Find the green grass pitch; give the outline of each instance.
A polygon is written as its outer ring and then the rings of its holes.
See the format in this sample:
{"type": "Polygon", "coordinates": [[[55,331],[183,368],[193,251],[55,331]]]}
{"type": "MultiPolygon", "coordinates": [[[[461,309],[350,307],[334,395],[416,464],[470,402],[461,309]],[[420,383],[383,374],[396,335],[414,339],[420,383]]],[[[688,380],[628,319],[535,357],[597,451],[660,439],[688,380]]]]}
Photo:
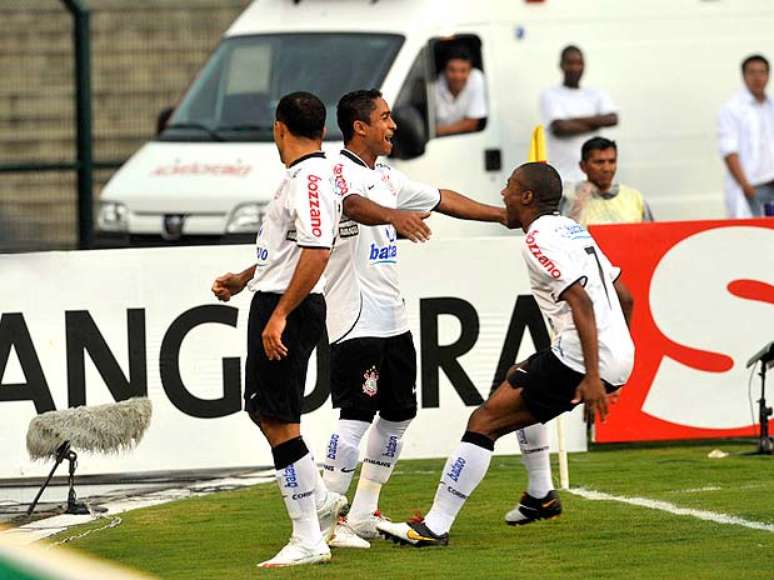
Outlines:
{"type": "MultiPolygon", "coordinates": [[[[266,571],[258,570],[254,564],[275,554],[285,544],[291,528],[274,483],[194,498],[126,513],[120,526],[97,532],[69,544],[76,549],[165,578],[245,578],[263,574],[299,578],[692,578],[774,578],[774,532],[711,522],[616,502],[591,501],[563,491],[564,514],[555,520],[515,528],[504,525],[503,514],[515,503],[527,481],[518,456],[494,456],[487,478],[472,495],[452,531],[450,547],[418,549],[375,540],[370,550],[335,550],[330,564],[266,571]]],[[[742,456],[753,444],[709,443],[698,445],[634,448],[597,448],[588,453],[570,455],[571,485],[621,496],[634,496],[670,502],[680,507],[727,514],[770,525],[774,524],[774,457],[742,456]],[[732,454],[725,459],[709,459],[707,453],[717,447],[732,454]]],[[[401,520],[430,506],[443,462],[439,460],[402,461],[382,495],[381,506],[386,516],[401,520]]],[[[84,531],[85,527],[70,530],[57,539],[84,531]]],[[[516,445],[515,440],[503,441],[498,445],[516,445]]]]}

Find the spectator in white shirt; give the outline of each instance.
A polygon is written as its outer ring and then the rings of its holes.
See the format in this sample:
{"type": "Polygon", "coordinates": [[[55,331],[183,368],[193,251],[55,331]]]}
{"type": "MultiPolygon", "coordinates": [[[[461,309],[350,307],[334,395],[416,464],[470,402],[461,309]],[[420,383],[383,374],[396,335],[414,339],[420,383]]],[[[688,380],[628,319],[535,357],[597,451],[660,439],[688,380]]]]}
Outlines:
{"type": "Polygon", "coordinates": [[[473,67],[473,60],[470,52],[465,46],[452,46],[446,56],[446,61],[443,70],[434,83],[434,89],[436,100],[436,134],[440,136],[477,131],[488,113],[486,100],[484,75],[481,70],[473,67]]]}
{"type": "Polygon", "coordinates": [[[562,85],[546,89],[541,95],[540,100],[541,117],[547,129],[547,151],[550,162],[559,172],[564,183],[576,183],[586,179],[579,167],[582,146],[585,141],[598,133],[599,129],[618,125],[618,116],[616,107],[607,93],[598,89],[580,87],[580,81],[584,72],[584,55],[578,46],[570,45],[561,50],[560,67],[564,76],[562,85]]]}
{"type": "Polygon", "coordinates": [[[761,55],[752,55],[742,62],[742,73],[745,86],[741,89],[721,108],[718,118],[718,134],[719,150],[728,170],[725,179],[725,192],[728,217],[741,218],[764,215],[764,206],[774,207],[774,101],[764,93],[769,79],[769,61],[761,55]]]}

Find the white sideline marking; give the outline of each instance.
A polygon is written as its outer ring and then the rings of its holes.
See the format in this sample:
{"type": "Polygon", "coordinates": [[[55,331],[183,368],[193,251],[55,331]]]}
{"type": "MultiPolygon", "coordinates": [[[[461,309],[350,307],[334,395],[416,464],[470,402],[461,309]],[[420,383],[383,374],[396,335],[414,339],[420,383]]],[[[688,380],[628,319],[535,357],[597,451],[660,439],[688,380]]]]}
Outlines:
{"type": "Polygon", "coordinates": [[[667,512],[677,515],[688,516],[703,520],[722,524],[737,525],[753,529],[770,532],[774,532],[774,525],[745,519],[740,517],[721,513],[680,507],[669,502],[639,497],[618,496],[583,488],[570,488],[569,492],[592,501],[614,501],[667,512]]]}

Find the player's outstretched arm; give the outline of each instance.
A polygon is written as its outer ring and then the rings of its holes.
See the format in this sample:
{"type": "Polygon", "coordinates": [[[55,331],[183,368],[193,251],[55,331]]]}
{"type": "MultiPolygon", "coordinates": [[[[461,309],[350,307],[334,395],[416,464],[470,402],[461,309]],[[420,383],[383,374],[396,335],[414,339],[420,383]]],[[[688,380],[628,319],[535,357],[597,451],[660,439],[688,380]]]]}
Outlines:
{"type": "Polygon", "coordinates": [[[225,302],[229,301],[231,297],[243,290],[249,281],[253,278],[255,270],[255,265],[254,265],[237,274],[229,272],[215,279],[211,289],[214,295],[220,300],[225,302]]]}
{"type": "Polygon", "coordinates": [[[631,328],[631,317],[633,309],[634,301],[633,297],[626,286],[623,283],[619,277],[614,283],[614,288],[617,294],[626,321],[627,327],[631,328]]]}
{"type": "Polygon", "coordinates": [[[576,391],[576,395],[573,403],[585,402],[585,417],[590,422],[594,420],[595,415],[599,414],[601,421],[606,418],[608,408],[606,393],[599,372],[598,335],[592,300],[588,295],[580,282],[576,282],[563,292],[562,298],[568,303],[572,313],[573,320],[579,336],[583,353],[586,373],[576,391]]]}
{"type": "Polygon", "coordinates": [[[343,211],[345,215],[357,222],[368,226],[392,224],[398,233],[414,242],[426,241],[430,238],[431,230],[423,220],[430,216],[431,212],[397,210],[384,207],[358,194],[350,194],[345,199],[343,205],[343,211]]]}
{"type": "Polygon", "coordinates": [[[298,306],[314,287],[325,269],[330,255],[330,248],[304,248],[301,253],[296,268],[289,284],[274,310],[262,333],[263,346],[269,360],[278,360],[287,355],[288,351],[282,340],[282,334],[285,328],[287,316],[298,306]]]}
{"type": "Polygon", "coordinates": [[[487,205],[478,202],[452,190],[444,189],[440,189],[441,200],[435,211],[460,219],[487,222],[496,222],[506,225],[507,221],[505,207],[487,205]]]}

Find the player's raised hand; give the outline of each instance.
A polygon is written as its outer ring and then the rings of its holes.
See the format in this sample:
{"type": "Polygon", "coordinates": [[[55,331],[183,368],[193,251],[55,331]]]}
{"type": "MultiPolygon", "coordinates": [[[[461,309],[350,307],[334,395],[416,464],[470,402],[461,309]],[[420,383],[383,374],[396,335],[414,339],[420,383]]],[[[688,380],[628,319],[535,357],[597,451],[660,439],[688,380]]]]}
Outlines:
{"type": "Polygon", "coordinates": [[[575,404],[582,402],[585,404],[585,418],[588,423],[592,423],[596,415],[599,415],[600,420],[604,421],[608,412],[608,404],[607,395],[603,385],[599,377],[590,377],[587,374],[577,387],[575,397],[571,402],[575,404]]]}
{"type": "Polygon", "coordinates": [[[396,210],[392,215],[391,223],[399,234],[407,238],[413,242],[424,242],[429,240],[432,232],[428,225],[423,221],[431,215],[431,212],[423,211],[412,211],[396,210]]]}
{"type": "Polygon", "coordinates": [[[269,360],[280,360],[287,356],[288,350],[282,341],[282,334],[286,325],[286,318],[279,316],[273,314],[267,323],[262,333],[262,341],[265,352],[269,360]]]}
{"type": "Polygon", "coordinates": [[[246,284],[239,274],[234,274],[229,272],[215,279],[211,289],[214,295],[220,300],[225,302],[229,301],[232,296],[242,291],[246,284]]]}

